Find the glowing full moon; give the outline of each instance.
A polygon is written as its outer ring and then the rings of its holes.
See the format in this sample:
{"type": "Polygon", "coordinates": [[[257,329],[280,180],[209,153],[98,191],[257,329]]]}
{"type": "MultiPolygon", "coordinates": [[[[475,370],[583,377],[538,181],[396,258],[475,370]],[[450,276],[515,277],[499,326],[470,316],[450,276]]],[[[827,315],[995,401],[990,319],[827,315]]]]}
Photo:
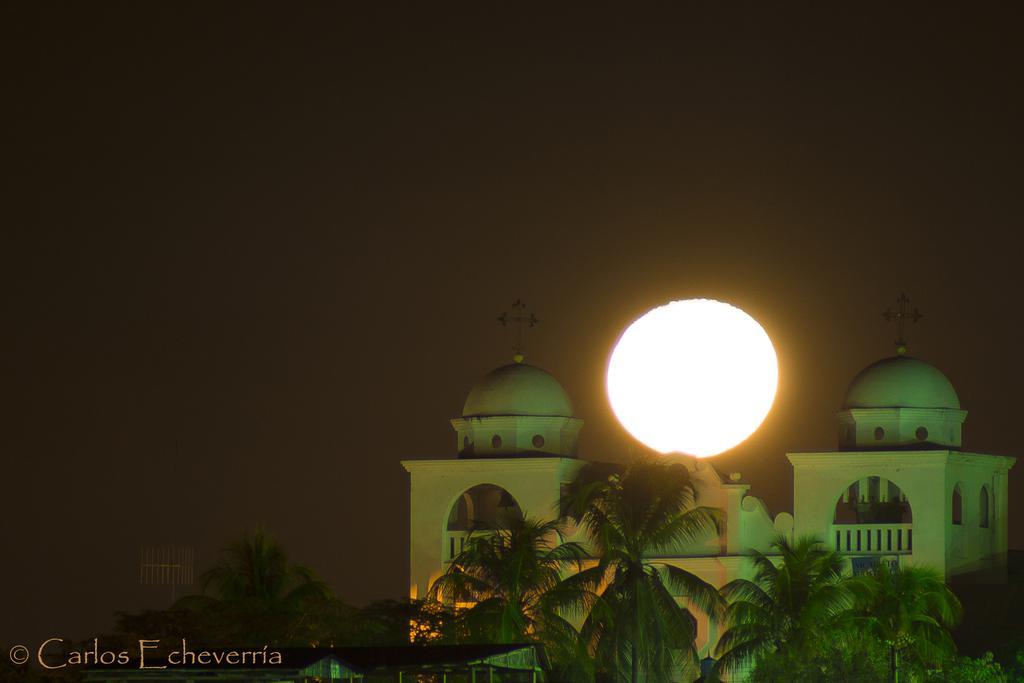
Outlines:
{"type": "Polygon", "coordinates": [[[772,342],[760,324],[745,312],[726,303],[705,299],[675,301],[650,311],[631,324],[620,337],[610,357],[607,375],[607,389],[612,409],[623,426],[642,443],[662,453],[680,452],[701,457],[715,455],[738,445],[756,430],[771,409],[778,382],[777,358],[772,342]]]}

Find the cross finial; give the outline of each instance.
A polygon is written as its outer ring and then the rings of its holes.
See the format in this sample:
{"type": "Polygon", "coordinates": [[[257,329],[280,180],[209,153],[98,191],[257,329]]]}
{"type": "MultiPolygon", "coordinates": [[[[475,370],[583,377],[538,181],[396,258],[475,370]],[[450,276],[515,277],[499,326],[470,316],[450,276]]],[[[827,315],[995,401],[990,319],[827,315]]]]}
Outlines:
{"type": "Polygon", "coordinates": [[[524,326],[532,327],[540,322],[532,312],[528,312],[525,305],[520,299],[516,299],[512,304],[511,311],[504,312],[497,318],[502,326],[508,326],[509,322],[517,324],[516,337],[514,345],[514,354],[513,358],[516,363],[522,363],[524,359],[524,326]]]}
{"type": "Polygon", "coordinates": [[[911,302],[909,298],[902,292],[895,302],[900,305],[897,311],[887,308],[883,313],[883,317],[888,321],[896,320],[898,327],[898,337],[895,341],[898,355],[904,355],[907,351],[907,343],[905,337],[905,324],[908,318],[912,324],[923,317],[916,307],[911,311],[908,311],[908,307],[911,302]]]}

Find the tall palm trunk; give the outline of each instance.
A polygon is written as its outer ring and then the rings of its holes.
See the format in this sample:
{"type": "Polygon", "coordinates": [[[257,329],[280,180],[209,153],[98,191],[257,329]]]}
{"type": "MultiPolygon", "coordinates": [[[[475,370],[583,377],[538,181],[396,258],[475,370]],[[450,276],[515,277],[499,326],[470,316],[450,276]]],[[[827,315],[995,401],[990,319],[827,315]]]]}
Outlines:
{"type": "Polygon", "coordinates": [[[639,597],[638,593],[639,589],[639,582],[636,582],[633,592],[633,640],[631,650],[631,679],[632,683],[639,683],[639,659],[638,646],[640,626],[640,620],[639,597]]]}
{"type": "Polygon", "coordinates": [[[890,648],[889,664],[890,674],[890,683],[898,683],[897,654],[895,645],[891,645],[890,648]]]}
{"type": "Polygon", "coordinates": [[[634,592],[633,599],[633,644],[630,663],[633,675],[632,678],[633,683],[640,683],[640,648],[638,647],[640,638],[640,621],[638,617],[640,616],[640,604],[634,592]]]}

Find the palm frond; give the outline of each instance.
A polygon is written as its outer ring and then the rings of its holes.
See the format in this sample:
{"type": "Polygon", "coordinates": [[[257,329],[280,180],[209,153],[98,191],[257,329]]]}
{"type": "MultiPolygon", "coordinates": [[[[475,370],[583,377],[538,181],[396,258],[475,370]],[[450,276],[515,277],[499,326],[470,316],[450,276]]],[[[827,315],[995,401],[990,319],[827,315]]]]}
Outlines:
{"type": "Polygon", "coordinates": [[[665,573],[667,583],[676,593],[681,595],[690,603],[709,616],[712,620],[716,621],[724,615],[726,603],[718,589],[696,575],[682,568],[669,564],[664,564],[660,566],[665,573]]]}

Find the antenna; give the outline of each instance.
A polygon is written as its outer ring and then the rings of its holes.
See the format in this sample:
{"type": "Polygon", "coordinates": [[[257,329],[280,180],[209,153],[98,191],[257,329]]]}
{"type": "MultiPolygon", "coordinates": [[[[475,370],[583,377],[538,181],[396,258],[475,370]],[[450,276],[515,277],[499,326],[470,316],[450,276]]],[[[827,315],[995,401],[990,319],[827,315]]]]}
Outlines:
{"type": "Polygon", "coordinates": [[[139,578],[140,585],[153,585],[170,586],[171,604],[175,601],[177,587],[192,586],[194,579],[194,561],[195,555],[193,547],[179,546],[140,546],[139,578]]]}

